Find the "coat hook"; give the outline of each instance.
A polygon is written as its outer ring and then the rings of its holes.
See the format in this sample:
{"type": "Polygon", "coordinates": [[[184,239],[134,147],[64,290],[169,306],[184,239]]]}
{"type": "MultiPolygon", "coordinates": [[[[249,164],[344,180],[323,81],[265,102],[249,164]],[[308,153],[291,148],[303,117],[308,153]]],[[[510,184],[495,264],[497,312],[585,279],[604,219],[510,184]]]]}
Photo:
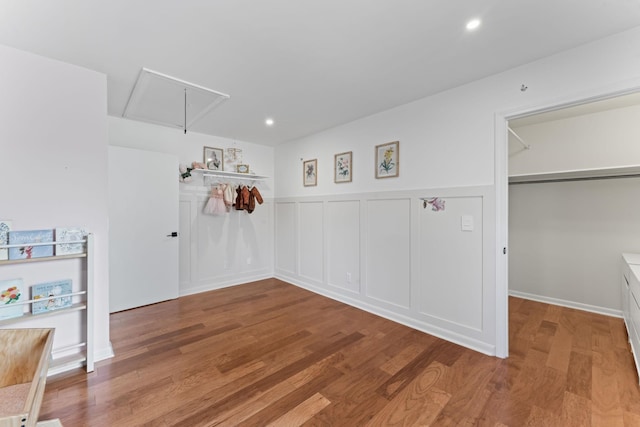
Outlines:
{"type": "Polygon", "coordinates": [[[524,92],[529,88],[526,85],[522,84],[520,90],[522,91],[520,92],[524,92]]]}

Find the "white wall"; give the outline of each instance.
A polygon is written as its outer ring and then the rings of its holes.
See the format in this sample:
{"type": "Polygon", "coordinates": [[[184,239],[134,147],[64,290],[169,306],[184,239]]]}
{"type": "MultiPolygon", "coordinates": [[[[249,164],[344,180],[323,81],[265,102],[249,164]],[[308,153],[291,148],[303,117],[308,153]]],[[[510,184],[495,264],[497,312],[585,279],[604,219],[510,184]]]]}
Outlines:
{"type": "Polygon", "coordinates": [[[509,174],[514,175],[549,172],[640,165],[640,104],[558,120],[515,128],[518,135],[532,148],[526,151],[523,146],[510,138],[509,149],[509,174]]]}
{"type": "MultiPolygon", "coordinates": [[[[82,226],[95,234],[95,337],[96,357],[100,359],[110,355],[108,305],[108,284],[107,151],[106,75],[10,48],[0,46],[0,151],[1,166],[0,171],[0,218],[13,220],[14,229],[42,229],[60,226],[82,226]]],[[[77,282],[80,263],[61,261],[2,267],[1,278],[23,277],[28,285],[43,281],[70,278],[77,282]]],[[[56,326],[55,347],[78,342],[80,317],[70,313],[59,318],[36,319],[17,325],[35,327],[56,326]]]]}
{"type": "MultiPolygon", "coordinates": [[[[202,162],[204,146],[225,149],[229,147],[243,149],[243,163],[248,164],[256,174],[270,178],[256,184],[265,200],[264,205],[258,205],[253,213],[234,211],[219,217],[203,214],[203,209],[208,199],[212,181],[205,181],[201,173],[193,172],[193,183],[180,183],[179,230],[179,266],[180,296],[251,281],[273,276],[273,189],[274,151],[272,147],[190,132],[185,134],[180,130],[113,117],[109,117],[109,141],[111,145],[161,152],[176,155],[181,163],[190,165],[194,161],[202,162]]],[[[226,162],[225,169],[229,170],[232,165],[226,162]]],[[[180,176],[176,170],[176,179],[180,176]]]]}
{"type": "MultiPolygon", "coordinates": [[[[483,245],[484,279],[476,278],[476,284],[482,283],[484,299],[475,298],[488,318],[497,313],[497,318],[483,324],[484,334],[480,339],[485,347],[501,353],[506,329],[506,280],[496,276],[495,265],[505,265],[495,256],[502,249],[507,219],[501,220],[506,198],[506,187],[494,184],[496,169],[506,171],[506,128],[499,118],[640,86],[640,27],[632,30],[463,86],[280,146],[276,147],[276,197],[292,204],[307,197],[421,189],[418,194],[432,194],[467,186],[491,186],[499,206],[483,217],[482,229],[497,230],[500,237],[496,240],[496,234],[485,235],[483,245]],[[374,145],[400,140],[400,178],[376,180],[374,176],[374,145]],[[333,154],[353,150],[354,173],[352,184],[332,184],[333,154]],[[302,187],[301,159],[318,158],[318,187],[302,187]],[[530,88],[524,92],[519,90],[523,83],[530,88]]],[[[323,235],[332,235],[334,231],[319,221],[306,226],[323,227],[323,235]]],[[[275,253],[279,263],[290,265],[289,261],[280,260],[291,256],[287,251],[275,253]]],[[[306,283],[298,271],[287,279],[302,285],[306,283]]],[[[389,287],[407,286],[407,278],[387,283],[389,287]]],[[[294,260],[303,256],[304,243],[297,247],[294,260]]],[[[383,304],[378,304],[371,310],[381,313],[388,308],[383,304]]],[[[365,242],[369,240],[369,230],[360,228],[365,242]]],[[[276,250],[280,251],[285,246],[276,241],[276,250]]],[[[315,285],[323,289],[328,286],[325,281],[315,285]]],[[[413,270],[409,281],[416,281],[413,270]]],[[[402,229],[407,224],[391,225],[402,229]]],[[[461,269],[470,267],[463,261],[461,269]]],[[[362,260],[357,267],[362,271],[362,260]]]]}
{"type": "Polygon", "coordinates": [[[510,236],[509,241],[511,250],[509,276],[509,286],[512,294],[613,315],[621,316],[620,271],[620,261],[622,252],[640,253],[640,177],[619,179],[512,185],[509,193],[510,236]]]}

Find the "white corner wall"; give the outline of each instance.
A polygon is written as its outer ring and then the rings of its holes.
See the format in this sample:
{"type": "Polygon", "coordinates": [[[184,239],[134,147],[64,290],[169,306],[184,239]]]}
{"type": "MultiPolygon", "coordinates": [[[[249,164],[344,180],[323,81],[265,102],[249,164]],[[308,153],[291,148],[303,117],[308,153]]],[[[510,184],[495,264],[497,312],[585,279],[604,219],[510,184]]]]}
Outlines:
{"type": "MultiPolygon", "coordinates": [[[[640,27],[524,66],[276,147],[275,157],[276,219],[276,275],[297,284],[431,332],[437,328],[438,335],[490,354],[507,355],[507,296],[506,257],[502,256],[502,248],[507,246],[507,189],[506,185],[507,159],[506,118],[588,98],[640,87],[640,27]],[[354,199],[386,197],[407,197],[413,209],[403,219],[391,210],[386,226],[393,230],[389,245],[407,255],[411,266],[409,276],[402,273],[387,281],[378,292],[382,299],[373,300],[362,292],[349,296],[335,290],[328,280],[335,275],[330,264],[324,263],[312,280],[302,274],[301,267],[308,264],[306,248],[319,243],[314,236],[302,233],[301,226],[278,228],[286,225],[286,218],[299,219],[298,204],[319,198],[324,204],[350,198],[352,194],[354,199]],[[468,331],[447,321],[456,319],[452,298],[447,302],[445,323],[440,323],[438,313],[429,313],[427,319],[413,312],[385,295],[394,295],[394,289],[408,289],[410,304],[416,304],[425,288],[420,288],[425,272],[414,268],[414,263],[424,258],[424,252],[417,243],[406,244],[407,226],[411,236],[420,229],[415,220],[422,196],[449,194],[470,187],[463,197],[483,197],[483,203],[493,204],[475,224],[486,233],[482,236],[482,273],[476,270],[473,280],[476,292],[456,294],[459,299],[473,298],[473,305],[480,305],[483,322],[479,332],[468,331]],[[400,177],[376,181],[374,177],[374,145],[400,140],[400,177]],[[333,154],[353,150],[353,183],[333,184],[333,154]],[[302,160],[318,158],[318,186],[302,187],[302,160]],[[530,88],[525,92],[519,91],[522,83],[530,88]],[[293,250],[287,242],[296,242],[293,250]]],[[[303,224],[320,230],[324,242],[331,240],[342,224],[328,221],[324,213],[303,224]]],[[[371,228],[363,215],[358,225],[360,254],[371,249],[370,243],[377,228],[371,228]]],[[[456,253],[450,252],[441,265],[434,265],[434,274],[442,278],[451,264],[456,264],[456,253]]],[[[349,267],[352,271],[366,271],[368,259],[362,256],[349,267]]],[[[438,236],[445,245],[452,245],[459,230],[451,228],[449,237],[438,236]]],[[[460,260],[457,264],[461,270],[471,268],[477,260],[460,260]]],[[[362,277],[361,289],[367,289],[371,279],[362,277]]],[[[327,260],[329,253],[325,242],[321,258],[327,260]]],[[[447,292],[457,293],[453,285],[447,292]]]]}
{"type": "MultiPolygon", "coordinates": [[[[258,175],[270,177],[264,181],[255,183],[264,199],[264,204],[258,205],[253,213],[232,210],[229,214],[222,216],[204,215],[203,210],[210,193],[212,181],[206,181],[200,173],[193,172],[193,183],[180,183],[179,225],[179,295],[186,295],[257,280],[273,276],[273,189],[274,149],[266,146],[191,132],[185,134],[180,130],[113,117],[109,117],[109,145],[167,153],[177,156],[180,163],[190,165],[194,161],[203,162],[203,146],[225,149],[238,148],[243,150],[242,160],[258,175]]],[[[225,171],[232,165],[225,164],[225,171]]],[[[176,170],[176,181],[180,173],[176,170]]]]}
{"type": "MultiPolygon", "coordinates": [[[[95,332],[95,357],[99,360],[110,356],[108,296],[109,286],[108,261],[107,174],[107,108],[106,75],[4,46],[0,46],[0,149],[1,157],[0,180],[3,184],[0,190],[0,218],[12,220],[14,229],[44,229],[59,226],[82,226],[95,234],[95,332]]],[[[80,264],[73,261],[47,262],[24,265],[4,266],[1,273],[2,278],[23,277],[27,286],[43,281],[71,278],[77,283],[80,264]]],[[[17,323],[18,327],[56,327],[54,348],[79,342],[81,317],[76,312],[59,316],[17,323]]]]}

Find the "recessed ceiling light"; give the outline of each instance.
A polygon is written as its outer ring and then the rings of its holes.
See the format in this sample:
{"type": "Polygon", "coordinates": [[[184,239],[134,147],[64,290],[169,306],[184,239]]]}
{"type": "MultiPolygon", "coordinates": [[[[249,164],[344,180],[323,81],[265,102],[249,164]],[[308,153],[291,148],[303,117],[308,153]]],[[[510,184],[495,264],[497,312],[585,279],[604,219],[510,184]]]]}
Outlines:
{"type": "Polygon", "coordinates": [[[477,29],[480,25],[481,21],[478,19],[473,19],[469,21],[468,21],[466,25],[466,29],[470,31],[477,29]]]}
{"type": "Polygon", "coordinates": [[[265,120],[265,124],[268,126],[272,126],[274,124],[274,120],[270,118],[268,118],[265,120]]]}

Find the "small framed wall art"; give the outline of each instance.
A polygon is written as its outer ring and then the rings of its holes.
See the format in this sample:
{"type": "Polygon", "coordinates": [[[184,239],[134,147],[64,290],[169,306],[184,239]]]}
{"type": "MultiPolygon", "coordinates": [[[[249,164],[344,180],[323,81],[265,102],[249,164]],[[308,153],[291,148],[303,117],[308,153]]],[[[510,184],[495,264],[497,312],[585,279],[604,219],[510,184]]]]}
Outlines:
{"type": "Polygon", "coordinates": [[[382,178],[397,177],[399,174],[399,141],[397,141],[375,146],[375,157],[376,161],[375,170],[375,178],[382,178]]]}
{"type": "Polygon", "coordinates": [[[334,160],[334,183],[344,183],[352,181],[352,151],[336,154],[335,153],[334,160]]]}
{"type": "Polygon", "coordinates": [[[205,146],[203,149],[203,161],[206,166],[208,170],[213,170],[224,171],[224,153],[223,149],[208,147],[205,146]]]}
{"type": "Polygon", "coordinates": [[[307,160],[303,162],[303,186],[317,186],[317,159],[313,159],[311,160],[307,160]]]}
{"type": "Polygon", "coordinates": [[[236,171],[237,173],[241,173],[248,174],[250,171],[249,165],[245,164],[239,164],[237,165],[236,166],[236,171]]]}

